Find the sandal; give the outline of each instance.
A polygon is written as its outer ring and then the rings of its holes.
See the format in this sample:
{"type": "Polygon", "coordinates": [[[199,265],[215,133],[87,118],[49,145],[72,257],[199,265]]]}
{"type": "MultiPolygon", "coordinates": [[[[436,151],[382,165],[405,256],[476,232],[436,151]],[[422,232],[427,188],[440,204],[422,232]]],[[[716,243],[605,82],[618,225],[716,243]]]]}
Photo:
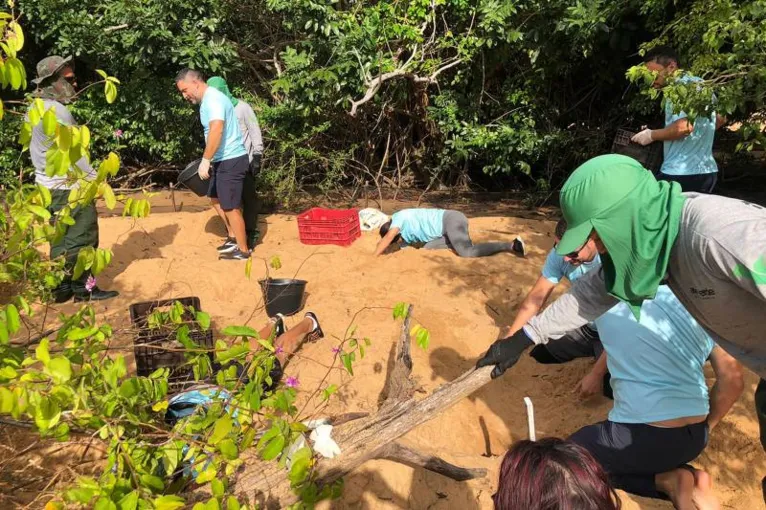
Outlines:
{"type": "Polygon", "coordinates": [[[306,341],[311,342],[315,342],[322,338],[324,338],[324,334],[320,324],[317,317],[315,313],[311,312],[306,312],[305,317],[312,319],[316,325],[314,329],[306,336],[306,341]]]}

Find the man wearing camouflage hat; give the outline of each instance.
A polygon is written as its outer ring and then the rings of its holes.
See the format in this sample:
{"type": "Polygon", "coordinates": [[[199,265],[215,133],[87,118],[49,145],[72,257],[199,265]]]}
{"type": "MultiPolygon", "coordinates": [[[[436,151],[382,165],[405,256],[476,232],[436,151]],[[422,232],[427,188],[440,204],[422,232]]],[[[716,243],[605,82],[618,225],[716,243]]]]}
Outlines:
{"type": "MultiPolygon", "coordinates": [[[[95,203],[77,206],[72,213],[74,223],[67,228],[61,239],[51,243],[50,258],[65,257],[65,269],[67,274],[62,282],[53,292],[54,300],[58,303],[63,303],[74,297],[74,301],[101,300],[112,298],[119,294],[115,291],[105,291],[98,288],[91,274],[87,271],[74,281],[71,275],[80,250],[88,246],[97,247],[99,242],[98,219],[95,203]]],[[[45,110],[53,110],[59,123],[65,125],[71,126],[78,125],[66,105],[76,98],[76,81],[71,57],[50,56],[37,63],[37,78],[31,80],[37,87],[33,95],[43,100],[45,110]]],[[[56,213],[67,206],[70,190],[79,185],[70,176],[50,176],[46,174],[46,155],[52,144],[52,139],[44,133],[42,121],[33,127],[30,145],[30,155],[35,171],[36,183],[50,190],[52,200],[49,210],[55,219],[56,213]]],[[[85,179],[92,179],[97,174],[84,156],[74,164],[85,173],[85,179]]]]}

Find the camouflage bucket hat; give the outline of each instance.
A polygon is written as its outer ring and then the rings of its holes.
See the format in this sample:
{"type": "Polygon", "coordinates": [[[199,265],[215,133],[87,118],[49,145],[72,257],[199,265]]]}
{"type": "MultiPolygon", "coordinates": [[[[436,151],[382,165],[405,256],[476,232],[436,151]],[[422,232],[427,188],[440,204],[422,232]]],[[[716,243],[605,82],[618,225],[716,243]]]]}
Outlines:
{"type": "Polygon", "coordinates": [[[38,85],[47,79],[53,76],[64,67],[72,63],[72,57],[51,56],[43,59],[36,66],[37,77],[31,81],[37,85],[38,85]]]}

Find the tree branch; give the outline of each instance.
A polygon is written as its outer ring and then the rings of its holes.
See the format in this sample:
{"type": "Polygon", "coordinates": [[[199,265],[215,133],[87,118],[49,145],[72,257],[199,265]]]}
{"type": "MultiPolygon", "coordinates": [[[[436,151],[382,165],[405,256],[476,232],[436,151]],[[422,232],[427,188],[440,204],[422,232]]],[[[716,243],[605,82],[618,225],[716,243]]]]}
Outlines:
{"type": "Polygon", "coordinates": [[[392,443],[381,450],[375,458],[393,461],[414,468],[422,468],[444,476],[456,481],[464,481],[486,476],[487,470],[483,468],[463,468],[449,463],[438,457],[431,455],[425,455],[409,448],[399,443],[392,443]]]}

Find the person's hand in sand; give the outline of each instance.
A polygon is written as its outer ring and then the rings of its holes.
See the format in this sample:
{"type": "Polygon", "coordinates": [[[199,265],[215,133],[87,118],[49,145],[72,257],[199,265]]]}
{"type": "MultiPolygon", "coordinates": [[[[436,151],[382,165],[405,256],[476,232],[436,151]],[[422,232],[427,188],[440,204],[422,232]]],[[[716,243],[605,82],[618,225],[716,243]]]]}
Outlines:
{"type": "Polygon", "coordinates": [[[574,391],[576,393],[583,399],[587,399],[597,395],[602,395],[604,388],[604,377],[607,373],[607,356],[605,351],[599,358],[597,362],[588,374],[579,382],[574,391]]]}
{"type": "Polygon", "coordinates": [[[494,342],[487,352],[477,363],[476,368],[494,365],[494,368],[491,373],[491,378],[494,379],[502,375],[508,369],[516,364],[524,350],[533,345],[533,343],[524,332],[521,328],[511,336],[494,342]]]}

